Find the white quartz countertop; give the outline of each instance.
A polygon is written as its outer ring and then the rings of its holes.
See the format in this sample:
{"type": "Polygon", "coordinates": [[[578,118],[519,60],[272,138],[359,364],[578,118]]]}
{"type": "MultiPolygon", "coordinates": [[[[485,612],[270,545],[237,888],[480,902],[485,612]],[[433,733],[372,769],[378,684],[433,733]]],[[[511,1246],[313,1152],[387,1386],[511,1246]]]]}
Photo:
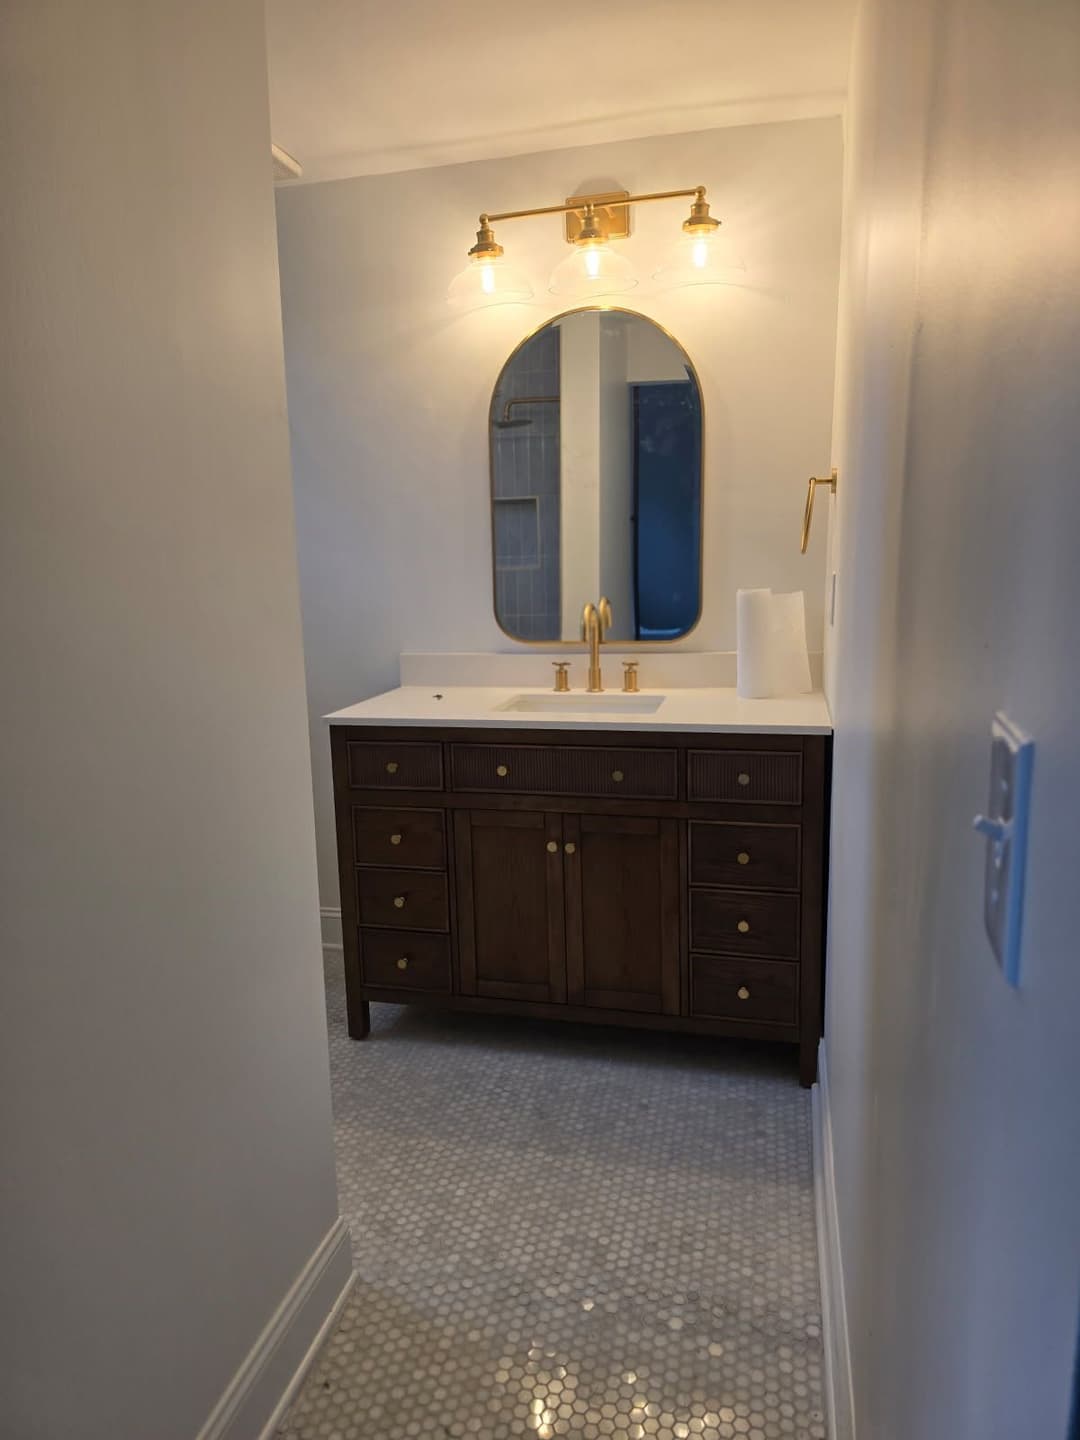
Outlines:
{"type": "Polygon", "coordinates": [[[820,734],[831,733],[831,720],[823,693],[815,692],[787,698],[742,699],[733,688],[670,688],[664,691],[641,690],[642,697],[663,695],[662,703],[651,713],[628,713],[603,706],[623,703],[618,688],[595,697],[584,692],[555,697],[550,689],[511,686],[491,687],[477,685],[445,687],[412,685],[399,687],[337,711],[323,718],[336,725],[417,726],[537,730],[667,731],[820,734]],[[555,711],[499,708],[513,702],[527,703],[533,695],[544,705],[556,702],[561,708],[555,711]]]}

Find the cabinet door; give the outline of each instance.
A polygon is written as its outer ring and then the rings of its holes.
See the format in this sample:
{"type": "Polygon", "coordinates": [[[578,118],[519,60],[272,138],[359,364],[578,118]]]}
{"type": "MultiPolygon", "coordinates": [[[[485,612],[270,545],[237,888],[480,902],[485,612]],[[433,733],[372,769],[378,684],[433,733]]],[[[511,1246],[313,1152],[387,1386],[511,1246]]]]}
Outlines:
{"type": "Polygon", "coordinates": [[[566,870],[567,982],[569,1003],[608,1009],[679,1014],[679,882],[678,821],[586,815],[564,817],[564,845],[566,870]]]}
{"type": "Polygon", "coordinates": [[[455,814],[460,987],[463,994],[536,1002],[566,1002],[562,817],[536,812],[460,811],[455,814]]]}

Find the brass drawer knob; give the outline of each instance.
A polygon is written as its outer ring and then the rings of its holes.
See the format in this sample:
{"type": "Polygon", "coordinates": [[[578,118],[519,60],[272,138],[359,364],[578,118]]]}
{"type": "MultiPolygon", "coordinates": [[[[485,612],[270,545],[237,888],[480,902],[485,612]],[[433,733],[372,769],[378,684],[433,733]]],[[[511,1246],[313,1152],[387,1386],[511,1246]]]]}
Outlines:
{"type": "Polygon", "coordinates": [[[393,900],[393,904],[395,908],[400,909],[404,908],[406,901],[406,895],[396,895],[393,900]]]}
{"type": "Polygon", "coordinates": [[[547,841],[546,848],[548,853],[555,854],[558,850],[558,843],[553,840],[547,841]]]}
{"type": "Polygon", "coordinates": [[[397,846],[401,844],[403,837],[402,833],[392,833],[389,838],[392,846],[397,846]]]}
{"type": "Polygon", "coordinates": [[[744,986],[740,986],[737,992],[737,996],[742,1002],[750,998],[750,992],[748,988],[744,986]]]}
{"type": "Polygon", "coordinates": [[[750,861],[750,856],[748,852],[744,851],[740,851],[737,856],[737,861],[739,865],[747,865],[750,861]]]}
{"type": "Polygon", "coordinates": [[[739,772],[737,776],[737,782],[741,787],[749,786],[751,777],[748,772],[739,772]]]}
{"type": "Polygon", "coordinates": [[[750,930],[750,925],[748,921],[744,919],[738,921],[737,926],[738,933],[747,934],[750,930]]]}
{"type": "Polygon", "coordinates": [[[576,852],[576,844],[573,842],[567,842],[564,847],[566,855],[574,855],[576,852]]]}
{"type": "Polygon", "coordinates": [[[397,761],[387,761],[385,768],[387,773],[392,775],[397,773],[399,766],[397,761]]]}
{"type": "Polygon", "coordinates": [[[408,957],[402,956],[396,962],[396,966],[399,970],[403,971],[407,970],[409,963],[408,957]]]}
{"type": "Polygon", "coordinates": [[[617,769],[612,772],[611,778],[616,783],[621,783],[624,778],[624,774],[621,770],[617,769]]]}
{"type": "Polygon", "coordinates": [[[505,764],[501,764],[496,767],[496,774],[501,778],[508,776],[508,768],[505,764]]]}

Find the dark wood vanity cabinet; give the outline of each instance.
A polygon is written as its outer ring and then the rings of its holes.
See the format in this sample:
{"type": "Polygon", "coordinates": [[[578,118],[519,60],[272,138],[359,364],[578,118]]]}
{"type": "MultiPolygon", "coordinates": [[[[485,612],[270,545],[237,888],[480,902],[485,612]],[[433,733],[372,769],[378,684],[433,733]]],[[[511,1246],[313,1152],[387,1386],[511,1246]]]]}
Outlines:
{"type": "Polygon", "coordinates": [[[783,1041],[798,1045],[800,1080],[813,1083],[821,1017],[828,736],[466,730],[335,726],[331,730],[350,1035],[367,1036],[370,1002],[416,1003],[783,1041]]]}

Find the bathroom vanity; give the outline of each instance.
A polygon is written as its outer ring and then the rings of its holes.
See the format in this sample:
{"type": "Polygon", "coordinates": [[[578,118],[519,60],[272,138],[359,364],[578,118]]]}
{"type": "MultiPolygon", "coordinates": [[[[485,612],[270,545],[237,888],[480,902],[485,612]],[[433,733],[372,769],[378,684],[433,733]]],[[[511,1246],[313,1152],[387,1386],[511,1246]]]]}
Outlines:
{"type": "Polygon", "coordinates": [[[821,1016],[830,719],[821,696],[742,702],[729,689],[588,697],[474,688],[405,687],[334,714],[331,733],[349,1028],[357,1040],[368,1035],[370,1001],[385,1001],[779,1041],[797,1046],[800,1081],[813,1083],[821,1016]]]}
{"type": "Polygon", "coordinates": [[[494,619],[519,649],[509,654],[435,657],[423,681],[468,671],[471,683],[411,684],[336,713],[330,719],[350,1034],[367,1036],[372,1000],[782,1041],[798,1047],[800,1079],[812,1084],[820,1034],[830,721],[821,695],[743,701],[721,680],[708,684],[734,656],[659,649],[690,634],[704,612],[704,395],[691,358],[672,336],[644,315],[597,304],[548,319],[513,350],[495,381],[488,421],[494,619]],[[518,691],[491,683],[494,673],[530,678],[518,691]],[[602,689],[616,681],[623,664],[623,692],[602,689]],[[555,664],[554,691],[540,688],[555,664]]]}

